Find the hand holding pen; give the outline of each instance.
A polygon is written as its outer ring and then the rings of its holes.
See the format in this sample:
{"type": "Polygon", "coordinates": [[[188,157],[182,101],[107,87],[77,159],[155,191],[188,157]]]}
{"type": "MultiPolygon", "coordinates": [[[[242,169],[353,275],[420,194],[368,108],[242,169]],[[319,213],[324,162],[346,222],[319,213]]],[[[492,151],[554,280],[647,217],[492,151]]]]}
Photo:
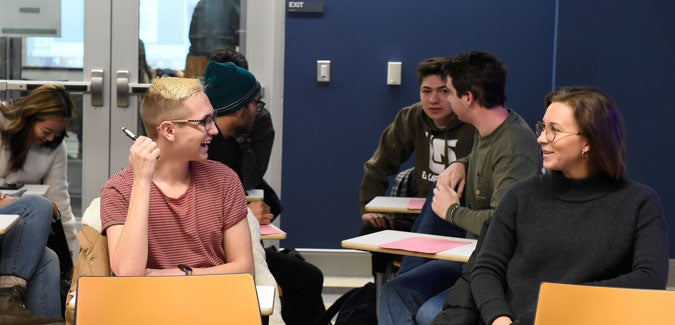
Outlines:
{"type": "Polygon", "coordinates": [[[156,142],[149,138],[144,136],[137,137],[133,132],[123,127],[122,130],[125,135],[134,140],[134,144],[130,147],[129,161],[134,170],[134,174],[137,176],[145,175],[151,179],[154,173],[156,161],[159,157],[160,150],[156,142]]]}

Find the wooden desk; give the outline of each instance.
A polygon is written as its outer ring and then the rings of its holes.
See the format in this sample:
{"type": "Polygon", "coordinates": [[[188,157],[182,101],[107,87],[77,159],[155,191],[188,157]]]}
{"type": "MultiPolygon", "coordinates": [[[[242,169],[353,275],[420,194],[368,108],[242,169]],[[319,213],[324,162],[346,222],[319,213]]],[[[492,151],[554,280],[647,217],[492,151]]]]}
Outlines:
{"type": "Polygon", "coordinates": [[[267,225],[260,225],[261,235],[261,239],[264,240],[281,240],[286,239],[287,235],[284,231],[277,227],[273,224],[269,224],[267,225]]]}
{"type": "Polygon", "coordinates": [[[273,313],[274,301],[274,297],[276,293],[276,286],[268,286],[256,285],[256,288],[261,315],[265,316],[269,316],[273,313]]]}
{"type": "Polygon", "coordinates": [[[5,214],[0,214],[0,235],[5,234],[19,219],[19,215],[5,214]]]}
{"type": "Polygon", "coordinates": [[[424,198],[401,197],[381,196],[377,196],[367,204],[364,208],[364,212],[391,213],[400,213],[419,214],[421,211],[421,209],[408,209],[408,205],[411,200],[424,200],[424,198]]]}
{"type": "Polygon", "coordinates": [[[426,258],[463,262],[467,262],[470,256],[475,249],[476,245],[476,240],[463,238],[441,236],[408,232],[393,230],[384,230],[379,232],[344,240],[341,243],[341,247],[372,252],[386,253],[390,254],[421,257],[426,258]],[[434,254],[423,253],[404,250],[390,249],[381,248],[378,245],[412,237],[420,237],[452,239],[454,241],[470,242],[470,244],[454,248],[434,254]]]}
{"type": "Polygon", "coordinates": [[[10,195],[16,192],[26,190],[21,196],[30,195],[28,194],[44,195],[48,189],[50,185],[40,184],[25,184],[24,186],[17,190],[0,190],[4,195],[10,195]]]}
{"type": "Polygon", "coordinates": [[[258,201],[263,201],[264,197],[264,190],[260,189],[251,189],[246,191],[246,198],[248,203],[258,201]]]}
{"type": "MultiPolygon", "coordinates": [[[[475,249],[477,240],[471,239],[441,236],[408,232],[393,230],[385,230],[378,232],[341,241],[342,248],[347,248],[373,252],[437,259],[462,262],[467,262],[470,256],[475,249]],[[470,243],[470,244],[457,247],[444,251],[433,254],[423,253],[404,250],[380,248],[378,245],[384,244],[412,237],[421,237],[451,239],[454,241],[465,241],[470,243]]],[[[383,273],[375,273],[376,297],[376,307],[379,312],[381,288],[386,280],[383,273]]]]}

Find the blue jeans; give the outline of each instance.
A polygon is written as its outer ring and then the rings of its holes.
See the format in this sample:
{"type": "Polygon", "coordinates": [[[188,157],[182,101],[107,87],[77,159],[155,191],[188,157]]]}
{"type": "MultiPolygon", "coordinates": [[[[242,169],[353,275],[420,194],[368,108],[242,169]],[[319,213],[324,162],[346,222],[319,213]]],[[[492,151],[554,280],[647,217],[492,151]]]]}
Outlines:
{"type": "MultiPolygon", "coordinates": [[[[383,286],[380,295],[380,304],[378,318],[378,324],[382,325],[395,324],[413,324],[422,305],[433,298],[426,310],[425,315],[436,310],[436,314],[441,311],[444,299],[447,295],[446,289],[450,288],[461,275],[464,263],[441,260],[432,260],[402,274],[399,274],[383,286]],[[440,305],[433,307],[436,301],[440,301],[440,305]]],[[[435,313],[431,319],[436,316],[435,313]]]]}
{"type": "Polygon", "coordinates": [[[51,227],[53,212],[52,203],[42,196],[30,195],[21,198],[0,208],[0,214],[18,214],[20,217],[18,222],[0,238],[0,276],[16,276],[27,280],[26,295],[26,302],[31,311],[35,314],[44,316],[61,317],[60,284],[60,272],[58,256],[46,246],[51,227]]]}
{"type": "MultiPolygon", "coordinates": [[[[413,324],[413,320],[417,320],[421,324],[430,324],[433,319],[441,310],[449,289],[461,275],[464,263],[423,258],[417,257],[403,256],[401,266],[395,278],[386,283],[382,289],[380,297],[379,324],[413,324]]],[[[465,230],[450,224],[436,215],[431,207],[431,203],[433,199],[433,189],[428,194],[424,205],[412,228],[412,232],[463,238],[466,234],[465,230]]]]}
{"type": "MultiPolygon", "coordinates": [[[[412,227],[411,232],[428,234],[464,238],[467,232],[463,229],[453,225],[438,217],[431,207],[431,204],[434,196],[432,188],[429,191],[424,205],[412,227]]],[[[402,258],[400,270],[397,272],[400,274],[411,270],[420,265],[433,260],[419,257],[406,256],[402,258]]]]}
{"type": "Polygon", "coordinates": [[[448,295],[452,288],[449,288],[427,300],[419,309],[417,313],[415,318],[417,325],[430,325],[437,315],[442,311],[444,303],[448,295]]]}

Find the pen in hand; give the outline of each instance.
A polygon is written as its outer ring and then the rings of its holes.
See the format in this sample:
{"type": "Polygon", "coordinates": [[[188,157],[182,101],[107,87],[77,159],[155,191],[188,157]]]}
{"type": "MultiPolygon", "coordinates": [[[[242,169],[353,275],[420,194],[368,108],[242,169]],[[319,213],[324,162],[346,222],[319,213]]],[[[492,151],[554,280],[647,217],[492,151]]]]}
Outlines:
{"type": "MultiPolygon", "coordinates": [[[[132,132],[127,128],[125,127],[121,127],[122,132],[128,137],[133,140],[135,141],[138,137],[132,132]]],[[[158,155],[156,159],[160,159],[160,157],[158,155]]]]}
{"type": "Polygon", "coordinates": [[[128,137],[133,140],[136,140],[137,138],[137,136],[128,129],[126,127],[122,127],[122,132],[128,137]]]}

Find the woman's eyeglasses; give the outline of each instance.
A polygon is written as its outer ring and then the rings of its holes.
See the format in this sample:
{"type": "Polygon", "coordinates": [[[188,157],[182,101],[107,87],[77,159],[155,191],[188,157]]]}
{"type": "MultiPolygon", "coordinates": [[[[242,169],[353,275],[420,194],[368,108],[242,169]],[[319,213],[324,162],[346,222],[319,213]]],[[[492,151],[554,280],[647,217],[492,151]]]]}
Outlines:
{"type": "Polygon", "coordinates": [[[546,137],[547,141],[551,142],[555,140],[558,133],[563,133],[575,135],[580,135],[583,133],[581,132],[571,132],[558,130],[553,124],[545,125],[542,121],[538,121],[536,124],[536,134],[538,138],[540,136],[542,132],[545,132],[546,137]]]}

